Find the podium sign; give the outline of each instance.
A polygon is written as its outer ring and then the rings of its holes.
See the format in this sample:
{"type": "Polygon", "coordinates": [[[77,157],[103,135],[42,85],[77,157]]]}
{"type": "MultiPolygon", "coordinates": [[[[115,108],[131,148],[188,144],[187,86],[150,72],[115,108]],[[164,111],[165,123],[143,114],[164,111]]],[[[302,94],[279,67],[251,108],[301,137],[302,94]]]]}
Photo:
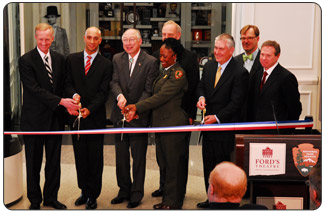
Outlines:
{"type": "MultiPolygon", "coordinates": [[[[316,165],[321,159],[321,135],[236,135],[236,158],[237,164],[243,168],[247,174],[248,180],[251,184],[250,193],[250,197],[255,204],[258,199],[269,199],[268,197],[275,199],[280,197],[283,200],[291,198],[296,199],[302,199],[303,203],[298,205],[302,205],[304,209],[309,209],[309,189],[305,182],[308,178],[309,173],[312,167],[316,165]]],[[[280,208],[289,203],[281,201],[280,204],[274,204],[280,208]]]]}

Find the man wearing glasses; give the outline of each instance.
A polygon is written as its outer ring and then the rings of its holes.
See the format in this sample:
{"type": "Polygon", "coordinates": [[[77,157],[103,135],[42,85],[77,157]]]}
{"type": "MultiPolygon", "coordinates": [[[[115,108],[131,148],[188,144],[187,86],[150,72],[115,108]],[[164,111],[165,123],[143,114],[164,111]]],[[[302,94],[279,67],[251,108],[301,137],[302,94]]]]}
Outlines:
{"type": "MultiPolygon", "coordinates": [[[[150,117],[150,112],[140,113],[138,119],[135,119],[128,123],[123,117],[121,110],[128,104],[134,104],[151,96],[152,92],[153,82],[159,73],[158,64],[158,60],[141,49],[142,40],[140,32],[136,29],[127,29],[122,36],[123,47],[125,51],[114,55],[113,60],[113,77],[110,85],[116,102],[113,106],[111,117],[111,121],[114,123],[114,127],[145,127],[149,126],[150,117]]],[[[125,200],[129,200],[127,208],[136,208],[140,203],[144,194],[144,185],[146,162],[146,156],[148,140],[148,133],[137,134],[115,134],[116,168],[117,182],[120,189],[117,196],[111,202],[111,204],[117,204],[121,203],[125,200]],[[129,150],[130,148],[133,161],[132,171],[133,181],[130,175],[130,154],[129,150]]]]}
{"type": "Polygon", "coordinates": [[[253,77],[254,77],[257,70],[261,68],[260,59],[260,51],[258,47],[258,43],[260,38],[259,36],[260,32],[258,27],[254,25],[246,25],[241,29],[240,34],[241,35],[240,40],[241,40],[242,46],[245,52],[238,55],[234,58],[240,66],[243,66],[249,73],[249,85],[248,94],[245,103],[242,108],[241,119],[240,121],[247,122],[245,121],[250,121],[252,120],[248,120],[249,114],[248,116],[249,110],[248,112],[249,105],[248,107],[249,98],[251,98],[249,94],[251,92],[253,77]]]}

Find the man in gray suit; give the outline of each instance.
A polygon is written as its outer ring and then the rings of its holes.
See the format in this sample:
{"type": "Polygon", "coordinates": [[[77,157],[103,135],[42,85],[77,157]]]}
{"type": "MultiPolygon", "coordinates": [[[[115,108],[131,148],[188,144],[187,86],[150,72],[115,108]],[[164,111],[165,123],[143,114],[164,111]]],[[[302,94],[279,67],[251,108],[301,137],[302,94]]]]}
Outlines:
{"type": "MultiPolygon", "coordinates": [[[[121,123],[122,117],[121,110],[128,104],[134,104],[151,96],[152,92],[153,83],[159,73],[158,60],[141,49],[142,40],[140,32],[136,29],[127,29],[122,36],[123,47],[125,51],[114,55],[113,60],[113,75],[111,83],[111,87],[114,98],[117,102],[113,106],[111,119],[115,127],[145,127],[149,126],[150,118],[150,112],[144,112],[139,114],[139,118],[129,122],[121,123]]],[[[144,185],[148,136],[146,132],[142,134],[115,134],[116,168],[117,182],[120,189],[117,197],[111,200],[111,204],[117,204],[121,203],[125,200],[129,200],[127,208],[134,208],[139,205],[144,194],[144,185]],[[133,180],[131,180],[130,171],[130,154],[129,149],[131,149],[131,153],[133,160],[133,180]]]]}
{"type": "Polygon", "coordinates": [[[48,19],[48,23],[53,27],[54,31],[54,40],[51,45],[50,49],[59,53],[66,57],[70,52],[69,45],[67,37],[66,30],[65,29],[58,26],[57,27],[56,20],[59,16],[60,18],[60,14],[58,14],[57,7],[55,6],[48,6],[47,9],[47,13],[44,17],[48,19]]]}

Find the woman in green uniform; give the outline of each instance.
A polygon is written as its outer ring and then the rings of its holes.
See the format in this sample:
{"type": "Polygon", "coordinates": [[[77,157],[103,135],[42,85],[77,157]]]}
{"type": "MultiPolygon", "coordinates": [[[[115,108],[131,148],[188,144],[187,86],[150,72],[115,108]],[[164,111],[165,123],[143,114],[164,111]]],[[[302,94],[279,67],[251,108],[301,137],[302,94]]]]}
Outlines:
{"type": "MultiPolygon", "coordinates": [[[[180,126],[189,124],[189,117],[181,107],[182,98],[188,87],[185,71],[181,67],[176,61],[177,57],[183,50],[179,40],[168,38],[163,43],[160,49],[160,59],[163,69],[153,84],[153,95],[146,99],[135,104],[129,105],[122,111],[126,114],[127,122],[135,118],[137,114],[152,109],[152,127],[180,126]]],[[[185,195],[188,171],[189,144],[186,138],[190,133],[176,132],[173,133],[156,133],[156,151],[158,155],[160,167],[165,169],[165,183],[162,202],[153,206],[156,209],[182,209],[183,201],[185,195]]]]}

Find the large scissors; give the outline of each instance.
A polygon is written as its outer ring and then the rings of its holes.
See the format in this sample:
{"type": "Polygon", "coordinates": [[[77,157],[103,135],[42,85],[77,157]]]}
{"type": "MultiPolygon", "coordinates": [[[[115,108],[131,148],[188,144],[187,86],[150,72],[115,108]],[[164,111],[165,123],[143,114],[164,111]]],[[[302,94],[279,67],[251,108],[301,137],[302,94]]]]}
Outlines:
{"type": "MultiPolygon", "coordinates": [[[[200,125],[204,125],[204,121],[206,112],[206,108],[205,107],[202,111],[202,118],[200,124],[200,125]]],[[[199,145],[201,139],[202,133],[201,135],[201,131],[199,131],[198,136],[198,140],[197,145],[199,145]]]]}
{"type": "MultiPolygon", "coordinates": [[[[81,111],[79,108],[79,114],[73,123],[73,128],[75,128],[77,123],[78,126],[78,130],[77,128],[78,132],[80,129],[80,121],[82,117],[81,111]]],[[[77,134],[77,140],[79,140],[80,136],[80,134],[77,134]]],[[[79,103],[80,109],[81,107],[81,103],[79,103]]]]}

